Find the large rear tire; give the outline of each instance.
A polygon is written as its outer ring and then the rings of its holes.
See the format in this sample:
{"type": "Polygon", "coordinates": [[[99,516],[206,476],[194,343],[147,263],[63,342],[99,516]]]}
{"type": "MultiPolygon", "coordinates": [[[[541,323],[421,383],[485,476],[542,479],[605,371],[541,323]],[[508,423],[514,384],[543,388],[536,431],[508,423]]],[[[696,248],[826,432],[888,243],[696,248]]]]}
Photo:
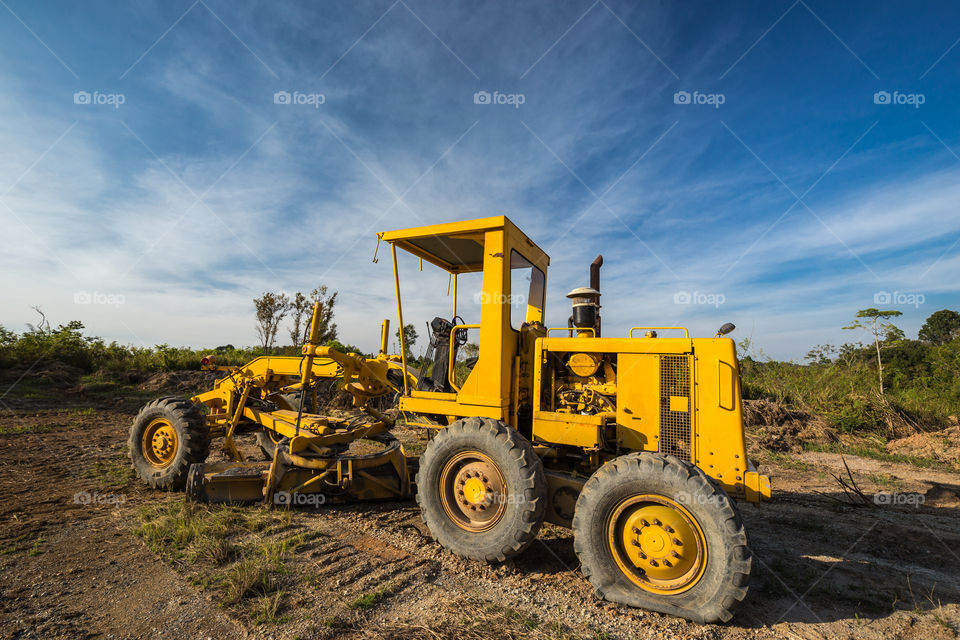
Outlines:
{"type": "Polygon", "coordinates": [[[699,469],[672,456],[655,453],[634,453],[617,458],[599,469],[586,483],[578,499],[573,524],[576,551],[584,574],[590,581],[599,597],[610,601],[678,616],[701,623],[724,622],[731,618],[736,607],[746,596],[752,561],[744,526],[733,502],[721,487],[699,469]]]}
{"type": "Polygon", "coordinates": [[[148,403],[140,410],[130,430],[128,442],[128,454],[138,475],[153,488],[181,490],[185,487],[190,465],[204,461],[209,454],[210,434],[204,418],[194,404],[185,399],[176,397],[165,397],[148,403]]]}
{"type": "Polygon", "coordinates": [[[459,420],[438,432],[422,455],[417,476],[417,498],[423,518],[435,539],[448,550],[465,557],[492,562],[501,562],[522,552],[534,541],[543,522],[546,505],[546,484],[542,463],[529,442],[514,429],[497,420],[473,417],[459,420]]]}

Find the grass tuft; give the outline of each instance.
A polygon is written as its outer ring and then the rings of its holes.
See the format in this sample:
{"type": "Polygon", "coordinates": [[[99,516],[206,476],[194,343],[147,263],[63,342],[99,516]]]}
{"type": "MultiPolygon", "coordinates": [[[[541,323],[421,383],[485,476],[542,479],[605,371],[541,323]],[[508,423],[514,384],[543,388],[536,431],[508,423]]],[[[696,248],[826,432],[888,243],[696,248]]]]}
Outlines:
{"type": "Polygon", "coordinates": [[[351,609],[368,609],[374,607],[388,595],[387,590],[385,589],[378,589],[380,590],[365,594],[357,598],[348,604],[351,609]]]}

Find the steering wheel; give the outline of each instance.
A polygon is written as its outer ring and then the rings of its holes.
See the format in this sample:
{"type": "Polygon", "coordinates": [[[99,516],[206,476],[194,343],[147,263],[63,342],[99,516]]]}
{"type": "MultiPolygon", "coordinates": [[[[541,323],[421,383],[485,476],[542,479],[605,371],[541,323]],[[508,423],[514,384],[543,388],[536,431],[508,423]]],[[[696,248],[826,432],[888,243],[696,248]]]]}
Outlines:
{"type": "MultiPolygon", "coordinates": [[[[468,331],[465,327],[461,329],[457,329],[454,333],[454,348],[457,349],[466,343],[468,339],[468,331]]],[[[453,318],[453,324],[455,325],[466,324],[463,318],[458,315],[453,318]]]]}

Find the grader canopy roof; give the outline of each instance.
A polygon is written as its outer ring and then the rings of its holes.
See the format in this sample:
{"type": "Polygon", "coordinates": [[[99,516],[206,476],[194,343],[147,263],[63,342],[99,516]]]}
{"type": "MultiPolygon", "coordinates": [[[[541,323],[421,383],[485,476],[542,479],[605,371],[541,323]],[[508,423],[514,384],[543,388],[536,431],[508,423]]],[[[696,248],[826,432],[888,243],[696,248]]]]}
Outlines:
{"type": "Polygon", "coordinates": [[[380,233],[380,238],[451,273],[477,272],[483,270],[484,238],[486,232],[500,230],[515,239],[516,243],[524,246],[526,255],[532,262],[547,265],[549,260],[545,253],[504,215],[458,222],[432,225],[380,233]]]}

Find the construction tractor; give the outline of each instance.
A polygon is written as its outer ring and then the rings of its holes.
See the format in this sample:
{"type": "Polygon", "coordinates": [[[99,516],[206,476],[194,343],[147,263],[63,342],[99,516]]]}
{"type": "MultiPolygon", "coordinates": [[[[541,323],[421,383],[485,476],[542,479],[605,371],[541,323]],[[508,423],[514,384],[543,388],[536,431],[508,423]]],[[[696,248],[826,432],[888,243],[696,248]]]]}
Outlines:
{"type": "Polygon", "coordinates": [[[710,338],[693,338],[681,327],[632,327],[626,336],[608,337],[601,333],[600,256],[590,267],[590,286],[570,291],[571,313],[564,327],[543,325],[548,256],[505,216],[378,233],[377,249],[385,242],[391,250],[399,327],[405,327],[398,263],[398,250],[446,272],[453,310],[429,322],[429,349],[422,360],[408,362],[407,332],[399,331],[399,355],[388,354],[389,320],[381,324],[380,353],[370,358],[317,344],[322,310],[317,306],[300,356],[264,356],[238,367],[218,366],[213,357],[205,357],[201,367],[224,373],[211,390],[188,399],[162,398],[143,407],[130,430],[129,450],[139,476],[156,488],[186,489],[189,499],[213,502],[263,502],[274,505],[313,505],[364,500],[416,499],[431,535],[450,552],[478,560],[501,563],[532,545],[544,521],[571,528],[582,571],[600,598],[705,622],[727,621],[746,594],[753,559],[734,498],[755,503],[770,497],[770,482],[746,459],[739,369],[729,323],[710,338]],[[330,382],[351,396],[357,411],[343,419],[321,415],[317,389],[330,382]],[[422,456],[410,456],[391,431],[401,418],[407,427],[425,428],[430,437],[422,456]],[[233,436],[253,429],[265,460],[246,460],[233,436]],[[222,437],[228,462],[206,463],[212,437],[222,437]],[[477,285],[473,296],[458,301],[458,286],[467,281],[477,285]]]}

